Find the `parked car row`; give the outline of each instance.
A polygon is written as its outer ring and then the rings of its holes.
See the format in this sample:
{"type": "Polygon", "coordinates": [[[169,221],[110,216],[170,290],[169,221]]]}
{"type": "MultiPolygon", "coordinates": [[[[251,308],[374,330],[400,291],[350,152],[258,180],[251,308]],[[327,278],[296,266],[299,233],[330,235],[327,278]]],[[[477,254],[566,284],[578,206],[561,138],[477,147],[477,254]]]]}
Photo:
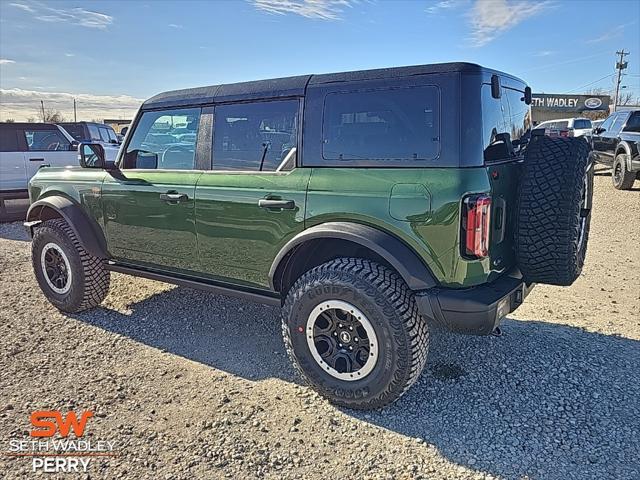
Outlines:
{"type": "Polygon", "coordinates": [[[117,135],[110,126],[98,123],[86,122],[66,122],[61,124],[33,123],[0,123],[0,195],[6,199],[27,197],[28,182],[38,169],[44,166],[59,166],[78,165],[78,144],[84,142],[100,143],[104,148],[106,158],[111,161],[115,161],[120,145],[117,135]]]}
{"type": "Polygon", "coordinates": [[[590,119],[586,118],[571,118],[567,119],[560,119],[543,122],[539,124],[534,128],[534,132],[544,130],[544,135],[552,137],[579,137],[583,136],[588,137],[592,134],[592,123],[590,119]]]}
{"type": "Polygon", "coordinates": [[[615,188],[625,190],[631,189],[635,180],[640,180],[640,156],[639,152],[640,134],[640,110],[633,111],[622,111],[613,113],[598,126],[593,129],[593,133],[591,138],[592,158],[597,163],[612,167],[612,180],[615,188]]]}

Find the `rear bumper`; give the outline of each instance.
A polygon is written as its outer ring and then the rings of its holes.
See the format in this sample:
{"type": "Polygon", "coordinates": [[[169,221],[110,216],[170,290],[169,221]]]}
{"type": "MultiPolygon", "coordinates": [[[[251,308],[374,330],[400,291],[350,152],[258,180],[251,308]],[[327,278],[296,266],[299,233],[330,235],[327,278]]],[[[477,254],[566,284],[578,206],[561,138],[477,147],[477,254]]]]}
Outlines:
{"type": "Polygon", "coordinates": [[[508,313],[513,312],[524,300],[535,284],[526,284],[519,278],[505,275],[491,283],[464,289],[435,288],[417,293],[415,298],[421,315],[426,318],[453,332],[476,335],[486,335],[491,333],[508,313]]]}

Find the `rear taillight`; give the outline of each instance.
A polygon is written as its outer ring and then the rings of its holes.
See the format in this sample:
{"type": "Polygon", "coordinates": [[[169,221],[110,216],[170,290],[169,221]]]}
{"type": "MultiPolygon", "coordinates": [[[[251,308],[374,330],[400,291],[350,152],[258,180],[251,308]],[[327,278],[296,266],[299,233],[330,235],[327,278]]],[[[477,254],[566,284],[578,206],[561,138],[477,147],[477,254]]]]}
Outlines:
{"type": "Polygon", "coordinates": [[[473,195],[465,198],[463,202],[463,216],[462,223],[463,237],[465,241],[464,246],[464,254],[469,257],[482,258],[487,256],[489,251],[490,214],[491,210],[491,197],[486,195],[473,195]]]}
{"type": "Polygon", "coordinates": [[[573,136],[573,132],[569,130],[560,130],[559,134],[560,134],[561,137],[571,137],[573,136]]]}

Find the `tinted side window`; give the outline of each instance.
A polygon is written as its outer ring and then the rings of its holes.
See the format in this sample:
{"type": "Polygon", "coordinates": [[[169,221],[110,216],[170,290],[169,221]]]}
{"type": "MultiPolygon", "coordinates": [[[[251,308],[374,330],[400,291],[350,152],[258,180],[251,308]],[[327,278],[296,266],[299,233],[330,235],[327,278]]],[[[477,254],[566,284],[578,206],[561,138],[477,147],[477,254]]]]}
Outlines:
{"type": "Polygon", "coordinates": [[[84,129],[82,124],[76,124],[72,125],[63,125],[63,128],[76,140],[80,141],[87,140],[84,129]]]}
{"type": "Polygon", "coordinates": [[[640,132],[640,111],[637,111],[632,114],[626,124],[624,131],[635,132],[640,132]]]}
{"type": "Polygon", "coordinates": [[[611,127],[613,122],[617,116],[617,115],[614,114],[607,118],[600,126],[600,128],[604,131],[602,132],[610,130],[611,127]]]}
{"type": "Polygon", "coordinates": [[[136,126],[124,156],[123,168],[156,169],[183,169],[187,170],[195,168],[195,152],[197,133],[200,116],[200,108],[144,112],[136,126]]]}
{"type": "Polygon", "coordinates": [[[322,155],[325,160],[431,160],[439,155],[439,92],[436,86],[422,86],[361,92],[331,93],[325,97],[322,133],[323,142],[322,155]]]}
{"type": "Polygon", "coordinates": [[[101,141],[108,143],[110,139],[109,136],[109,134],[107,128],[99,127],[99,132],[101,139],[101,141]]]}
{"type": "Polygon", "coordinates": [[[15,152],[19,151],[17,140],[17,132],[15,128],[0,128],[0,151],[5,152],[15,152]]]}
{"type": "Polygon", "coordinates": [[[627,116],[627,114],[618,114],[614,121],[613,120],[613,125],[611,126],[610,133],[616,135],[614,134],[618,134],[621,131],[622,127],[625,123],[627,116]]]}
{"type": "Polygon", "coordinates": [[[519,140],[531,129],[531,120],[530,107],[524,101],[524,92],[522,92],[508,88],[503,88],[503,94],[507,100],[509,108],[509,112],[506,118],[506,125],[512,142],[515,140],[519,140]]]}
{"type": "Polygon", "coordinates": [[[88,125],[87,127],[89,132],[90,140],[95,141],[101,141],[100,133],[99,132],[98,128],[94,125],[88,125]]]}
{"type": "Polygon", "coordinates": [[[69,151],[70,143],[64,135],[58,129],[51,129],[49,130],[25,130],[24,133],[29,151],[69,151]]]}
{"type": "Polygon", "coordinates": [[[295,164],[295,151],[297,143],[298,121],[298,100],[285,100],[242,104],[220,105],[215,108],[213,148],[213,170],[275,171],[286,160],[286,164],[291,167],[295,164]]]}
{"type": "Polygon", "coordinates": [[[512,125],[511,116],[509,112],[509,102],[507,98],[506,89],[503,89],[503,94],[500,99],[493,98],[491,94],[491,86],[488,84],[483,84],[481,90],[484,158],[485,161],[496,161],[506,159],[512,157],[512,150],[510,147],[512,131],[512,125]]]}

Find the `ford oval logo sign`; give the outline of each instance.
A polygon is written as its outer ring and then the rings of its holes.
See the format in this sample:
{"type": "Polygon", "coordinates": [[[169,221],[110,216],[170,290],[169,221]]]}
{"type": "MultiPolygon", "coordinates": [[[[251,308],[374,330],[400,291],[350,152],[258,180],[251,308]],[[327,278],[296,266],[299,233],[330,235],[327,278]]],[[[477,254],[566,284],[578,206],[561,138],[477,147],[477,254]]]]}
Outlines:
{"type": "Polygon", "coordinates": [[[593,97],[585,100],[585,105],[587,108],[594,109],[600,107],[602,104],[602,100],[598,98],[593,97]]]}

